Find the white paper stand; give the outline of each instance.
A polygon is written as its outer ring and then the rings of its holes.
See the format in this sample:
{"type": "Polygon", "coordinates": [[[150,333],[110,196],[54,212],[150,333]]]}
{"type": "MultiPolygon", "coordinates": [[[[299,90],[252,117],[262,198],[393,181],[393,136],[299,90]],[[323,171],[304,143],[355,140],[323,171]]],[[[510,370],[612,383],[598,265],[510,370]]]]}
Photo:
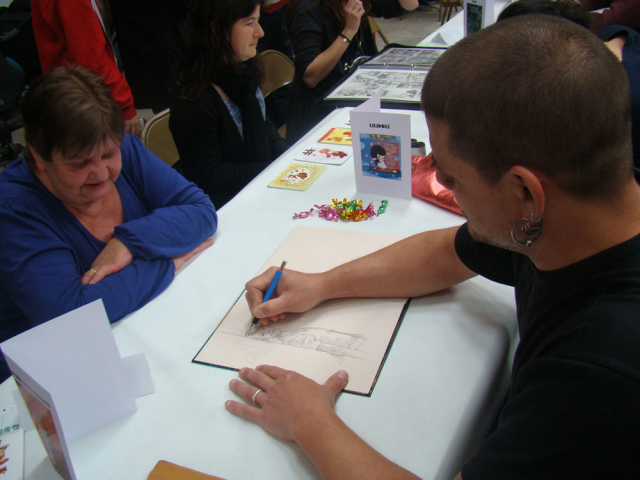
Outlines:
{"type": "Polygon", "coordinates": [[[31,329],[4,342],[0,346],[10,368],[15,377],[23,397],[54,466],[64,478],[75,478],[67,448],[68,444],[136,410],[135,397],[153,392],[154,388],[146,358],[142,353],[122,359],[118,351],[102,301],[98,300],[31,329]],[[34,411],[40,412],[39,417],[34,418],[34,411]],[[56,460],[67,465],[56,465],[56,460]]]}
{"type": "Polygon", "coordinates": [[[456,43],[462,39],[464,35],[459,29],[455,28],[442,28],[434,37],[431,42],[431,44],[436,45],[440,45],[448,47],[456,43]]]}
{"type": "Polygon", "coordinates": [[[411,196],[411,122],[410,115],[385,113],[380,113],[380,97],[375,96],[358,107],[353,109],[350,114],[354,157],[354,163],[357,192],[368,193],[410,200],[411,196]]]}

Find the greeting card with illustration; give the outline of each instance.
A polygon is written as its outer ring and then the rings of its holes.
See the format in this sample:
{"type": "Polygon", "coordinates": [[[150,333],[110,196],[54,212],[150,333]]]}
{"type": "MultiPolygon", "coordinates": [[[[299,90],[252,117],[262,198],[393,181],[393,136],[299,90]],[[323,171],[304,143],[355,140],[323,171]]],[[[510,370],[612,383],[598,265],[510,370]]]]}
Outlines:
{"type": "Polygon", "coordinates": [[[295,153],[295,160],[334,165],[343,165],[352,155],[352,149],[348,148],[336,149],[317,144],[309,145],[301,151],[295,153]]]}
{"type": "Polygon", "coordinates": [[[3,480],[23,480],[24,476],[24,430],[21,424],[21,420],[16,405],[3,408],[0,412],[0,475],[3,480]]]}
{"type": "Polygon", "coordinates": [[[292,163],[273,180],[268,185],[268,187],[302,191],[306,191],[324,171],[328,168],[326,165],[306,164],[292,163]]]}
{"type": "Polygon", "coordinates": [[[49,393],[38,385],[27,375],[23,371],[20,377],[13,371],[19,389],[40,438],[54,468],[64,480],[72,480],[76,478],[71,461],[69,452],[60,421],[49,393]]]}
{"type": "Polygon", "coordinates": [[[65,480],[76,479],[67,445],[102,427],[136,411],[135,397],[152,393],[154,389],[146,356],[142,353],[121,358],[102,299],[96,301],[32,328],[4,342],[0,346],[9,368],[14,377],[24,404],[54,467],[65,480]]]}
{"type": "Polygon", "coordinates": [[[351,111],[352,133],[354,140],[354,165],[356,180],[356,187],[359,192],[390,196],[410,200],[411,196],[411,123],[409,114],[380,113],[380,97],[372,97],[371,99],[351,111]]]}

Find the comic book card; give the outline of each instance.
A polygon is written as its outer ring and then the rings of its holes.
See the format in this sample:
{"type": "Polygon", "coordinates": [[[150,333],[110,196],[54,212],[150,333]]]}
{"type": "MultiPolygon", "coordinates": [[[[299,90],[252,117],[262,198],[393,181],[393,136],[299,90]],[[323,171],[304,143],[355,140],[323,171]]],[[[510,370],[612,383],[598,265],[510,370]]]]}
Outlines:
{"type": "Polygon", "coordinates": [[[320,143],[327,143],[337,145],[352,145],[352,133],[350,129],[344,128],[333,127],[325,133],[318,141],[320,143]]]}
{"type": "Polygon", "coordinates": [[[306,191],[315,181],[328,167],[325,165],[292,163],[284,170],[272,181],[268,185],[268,187],[295,190],[302,191],[306,191]]]}
{"type": "Polygon", "coordinates": [[[352,155],[352,148],[333,148],[318,144],[313,144],[307,146],[295,154],[295,160],[316,163],[335,165],[343,165],[352,155]]]}

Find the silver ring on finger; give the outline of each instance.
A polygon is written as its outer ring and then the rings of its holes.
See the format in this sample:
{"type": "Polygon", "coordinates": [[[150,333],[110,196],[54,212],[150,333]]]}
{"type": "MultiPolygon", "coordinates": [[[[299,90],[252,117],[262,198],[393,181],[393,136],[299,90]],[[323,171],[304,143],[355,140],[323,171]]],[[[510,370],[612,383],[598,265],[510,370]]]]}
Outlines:
{"type": "Polygon", "coordinates": [[[252,399],[251,399],[254,404],[259,407],[259,405],[256,401],[256,398],[259,393],[264,391],[262,389],[258,388],[254,394],[253,393],[252,399]]]}

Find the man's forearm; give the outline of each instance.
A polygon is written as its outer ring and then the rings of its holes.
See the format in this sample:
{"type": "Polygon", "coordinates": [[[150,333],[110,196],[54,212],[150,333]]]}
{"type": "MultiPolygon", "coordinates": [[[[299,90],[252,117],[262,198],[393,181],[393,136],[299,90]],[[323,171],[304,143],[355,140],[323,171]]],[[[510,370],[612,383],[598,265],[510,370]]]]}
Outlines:
{"type": "Polygon", "coordinates": [[[297,430],[296,441],[313,463],[324,479],[362,479],[390,478],[399,479],[407,478],[414,479],[418,477],[398,465],[390,461],[371,447],[346,426],[338,416],[332,410],[303,423],[297,430]]]}
{"type": "Polygon", "coordinates": [[[464,266],[456,254],[454,243],[456,233],[459,227],[426,232],[409,237],[388,247],[356,260],[340,266],[323,274],[324,299],[348,297],[416,297],[442,290],[476,275],[464,266]]]}

